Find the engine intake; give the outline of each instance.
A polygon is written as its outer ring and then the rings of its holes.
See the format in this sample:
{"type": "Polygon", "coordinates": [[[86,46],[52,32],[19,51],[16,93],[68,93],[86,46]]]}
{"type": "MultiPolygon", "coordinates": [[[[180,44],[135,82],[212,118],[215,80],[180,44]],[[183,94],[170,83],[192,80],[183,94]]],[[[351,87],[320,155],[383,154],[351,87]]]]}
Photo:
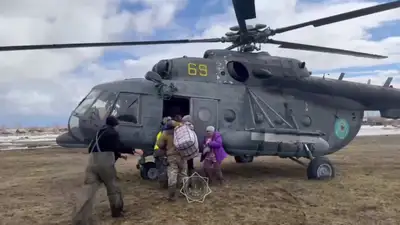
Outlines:
{"type": "Polygon", "coordinates": [[[246,67],[243,63],[235,61],[231,61],[227,63],[227,68],[228,72],[233,79],[239,82],[246,82],[249,78],[249,73],[246,67]]]}

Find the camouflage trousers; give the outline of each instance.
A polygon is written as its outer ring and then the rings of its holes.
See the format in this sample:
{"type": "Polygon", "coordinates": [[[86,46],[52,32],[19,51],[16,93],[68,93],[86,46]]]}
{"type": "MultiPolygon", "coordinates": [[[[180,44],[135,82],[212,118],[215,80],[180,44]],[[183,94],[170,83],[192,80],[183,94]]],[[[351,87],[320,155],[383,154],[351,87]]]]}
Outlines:
{"type": "Polygon", "coordinates": [[[168,168],[167,166],[168,186],[170,187],[182,184],[182,179],[187,176],[187,161],[183,159],[180,155],[169,155],[171,156],[167,156],[168,168]]]}
{"type": "Polygon", "coordinates": [[[118,216],[122,212],[124,204],[121,191],[117,183],[117,179],[115,165],[115,158],[113,152],[95,152],[89,154],[88,164],[86,168],[84,183],[84,195],[79,199],[82,200],[77,208],[77,210],[74,215],[72,225],[83,224],[92,224],[93,219],[92,216],[92,212],[94,205],[96,193],[100,188],[103,183],[106,188],[112,216],[118,216]]]}

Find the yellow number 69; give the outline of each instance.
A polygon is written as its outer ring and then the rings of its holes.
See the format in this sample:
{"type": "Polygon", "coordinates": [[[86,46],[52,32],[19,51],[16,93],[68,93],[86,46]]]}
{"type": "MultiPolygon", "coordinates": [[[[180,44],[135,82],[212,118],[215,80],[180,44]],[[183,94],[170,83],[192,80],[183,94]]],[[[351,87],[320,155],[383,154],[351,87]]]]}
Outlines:
{"type": "Polygon", "coordinates": [[[208,76],[208,68],[206,64],[202,64],[188,63],[188,75],[195,76],[197,75],[202,76],[208,76]]]}

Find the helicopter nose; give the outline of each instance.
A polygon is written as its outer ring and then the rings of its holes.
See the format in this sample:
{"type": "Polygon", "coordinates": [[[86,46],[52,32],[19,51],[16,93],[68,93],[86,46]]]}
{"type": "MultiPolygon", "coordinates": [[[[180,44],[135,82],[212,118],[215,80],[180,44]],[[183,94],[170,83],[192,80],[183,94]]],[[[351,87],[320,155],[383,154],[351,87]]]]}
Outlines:
{"type": "Polygon", "coordinates": [[[60,135],[56,138],[56,143],[60,146],[66,148],[85,148],[86,146],[84,143],[80,142],[73,137],[71,136],[69,132],[67,132],[60,135]]]}

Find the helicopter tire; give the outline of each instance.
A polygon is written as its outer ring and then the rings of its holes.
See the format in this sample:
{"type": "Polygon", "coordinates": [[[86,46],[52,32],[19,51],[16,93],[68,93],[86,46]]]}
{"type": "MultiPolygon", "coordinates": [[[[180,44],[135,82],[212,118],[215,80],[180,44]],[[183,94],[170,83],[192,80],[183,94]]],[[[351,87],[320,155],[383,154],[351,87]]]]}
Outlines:
{"type": "Polygon", "coordinates": [[[156,180],[158,176],[158,171],[154,162],[148,162],[140,166],[140,176],[145,180],[156,180]]]}
{"type": "Polygon", "coordinates": [[[328,158],[324,157],[315,157],[315,158],[311,160],[307,168],[307,175],[308,179],[313,180],[326,180],[331,179],[335,177],[335,169],[334,167],[328,158]]]}
{"type": "Polygon", "coordinates": [[[237,156],[233,157],[235,158],[236,163],[249,163],[253,162],[254,158],[254,157],[249,155],[246,155],[242,156],[237,156]]]}

